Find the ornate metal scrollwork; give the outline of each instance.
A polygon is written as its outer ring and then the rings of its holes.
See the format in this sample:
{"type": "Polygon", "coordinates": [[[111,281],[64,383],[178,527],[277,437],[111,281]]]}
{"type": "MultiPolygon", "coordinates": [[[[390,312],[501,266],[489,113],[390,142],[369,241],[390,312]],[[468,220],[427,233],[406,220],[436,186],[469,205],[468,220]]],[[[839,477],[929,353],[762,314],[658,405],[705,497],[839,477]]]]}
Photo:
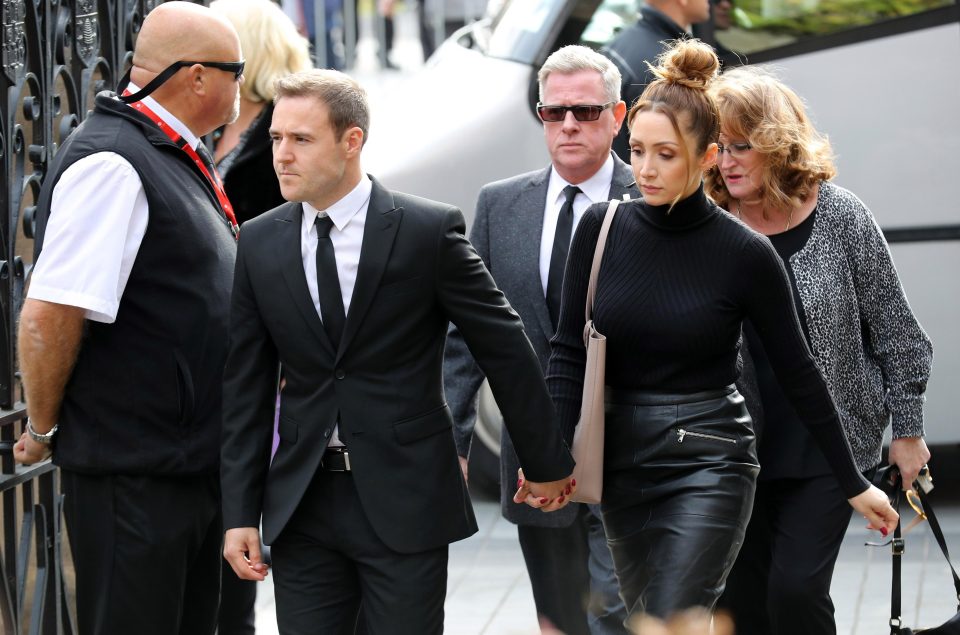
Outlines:
{"type": "Polygon", "coordinates": [[[61,568],[60,498],[57,471],[48,463],[17,469],[12,460],[12,446],[22,431],[25,414],[17,373],[15,327],[33,257],[33,216],[39,188],[61,144],[92,108],[92,96],[103,89],[112,89],[128,63],[143,18],[160,0],[0,0],[0,164],[3,168],[0,195],[0,262],[7,263],[0,281],[0,632],[26,632],[25,616],[29,614],[29,632],[60,635],[77,631],[69,614],[61,568]]]}
{"type": "Polygon", "coordinates": [[[11,82],[15,82],[22,77],[26,57],[25,10],[27,0],[2,0],[2,62],[4,73],[11,82]]]}

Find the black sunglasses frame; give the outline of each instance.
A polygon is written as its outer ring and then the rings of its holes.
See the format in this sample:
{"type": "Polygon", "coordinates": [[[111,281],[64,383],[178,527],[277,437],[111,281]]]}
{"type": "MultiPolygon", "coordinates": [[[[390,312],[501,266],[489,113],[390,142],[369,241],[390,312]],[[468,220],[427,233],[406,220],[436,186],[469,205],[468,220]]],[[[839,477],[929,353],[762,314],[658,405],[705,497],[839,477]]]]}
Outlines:
{"type": "Polygon", "coordinates": [[[245,60],[237,62],[220,62],[198,61],[180,61],[172,63],[169,68],[176,68],[176,69],[193,66],[198,64],[205,67],[213,68],[233,73],[238,82],[243,75],[245,64],[245,60]]]}
{"type": "Polygon", "coordinates": [[[594,121],[598,120],[603,111],[613,106],[617,102],[611,101],[604,104],[579,104],[570,106],[537,104],[537,111],[538,115],[543,122],[560,122],[564,120],[568,111],[572,112],[576,120],[582,122],[594,121]],[[547,117],[543,114],[551,110],[560,110],[560,117],[547,117]]]}
{"type": "Polygon", "coordinates": [[[198,65],[217,69],[232,73],[235,81],[240,81],[243,75],[245,65],[245,61],[235,62],[184,61],[174,62],[158,74],[135,94],[126,94],[126,88],[129,83],[132,67],[128,68],[118,85],[117,94],[122,102],[129,104],[142,100],[162,85],[182,68],[198,65]]]}

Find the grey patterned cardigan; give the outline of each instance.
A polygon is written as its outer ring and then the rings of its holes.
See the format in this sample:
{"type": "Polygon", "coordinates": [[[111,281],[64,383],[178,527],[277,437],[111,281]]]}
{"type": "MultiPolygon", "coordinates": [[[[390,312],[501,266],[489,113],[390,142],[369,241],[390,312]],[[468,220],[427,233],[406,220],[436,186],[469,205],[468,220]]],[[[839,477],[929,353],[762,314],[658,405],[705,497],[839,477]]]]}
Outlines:
{"type": "Polygon", "coordinates": [[[864,471],[880,463],[884,429],[892,421],[893,438],[923,436],[923,401],[932,361],[932,345],[913,314],[903,291],[886,242],[872,214],[854,194],[829,182],[821,182],[812,234],[806,245],[790,258],[809,332],[811,349],[835,401],[858,467],[864,471]]]}

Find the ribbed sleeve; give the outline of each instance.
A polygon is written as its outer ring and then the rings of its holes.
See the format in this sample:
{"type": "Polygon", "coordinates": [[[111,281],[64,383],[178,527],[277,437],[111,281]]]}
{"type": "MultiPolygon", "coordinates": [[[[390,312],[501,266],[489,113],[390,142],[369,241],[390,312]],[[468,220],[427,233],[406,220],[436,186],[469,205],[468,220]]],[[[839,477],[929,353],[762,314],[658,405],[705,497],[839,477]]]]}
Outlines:
{"type": "MultiPolygon", "coordinates": [[[[789,282],[782,264],[769,242],[708,201],[701,190],[669,210],[634,201],[621,205],[608,236],[597,289],[594,319],[597,329],[607,337],[606,385],[618,388],[689,392],[718,388],[735,383],[740,371],[739,351],[743,319],[751,318],[766,348],[775,371],[796,410],[829,459],[848,497],[868,487],[854,464],[827,388],[807,347],[795,313],[789,282]]],[[[546,376],[566,440],[570,440],[579,415],[585,355],[583,344],[584,306],[590,267],[606,203],[592,206],[582,218],[569,252],[560,319],[546,376]]]]}

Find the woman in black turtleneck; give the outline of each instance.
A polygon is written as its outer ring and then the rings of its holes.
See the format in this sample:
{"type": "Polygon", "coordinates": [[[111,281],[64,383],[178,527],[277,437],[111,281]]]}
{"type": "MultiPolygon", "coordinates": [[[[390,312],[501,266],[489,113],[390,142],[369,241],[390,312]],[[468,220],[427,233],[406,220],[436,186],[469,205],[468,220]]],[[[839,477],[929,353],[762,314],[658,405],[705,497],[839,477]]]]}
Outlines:
{"type": "MultiPolygon", "coordinates": [[[[739,374],[741,327],[750,318],[793,406],[828,458],[841,487],[853,507],[868,518],[871,527],[887,531],[895,528],[896,516],[884,494],[864,480],[852,458],[831,397],[804,341],[784,267],[769,241],[714,205],[704,195],[700,175],[716,161],[719,114],[705,88],[719,68],[713,49],[693,39],[679,42],[661,57],[656,77],[628,114],[632,165],[643,199],[621,205],[611,227],[599,275],[594,310],[595,325],[607,338],[606,440],[603,519],[626,607],[631,614],[646,613],[661,617],[694,606],[713,608],[739,549],[749,517],[758,470],[752,421],[734,384],[739,374]]],[[[563,292],[562,311],[546,376],[566,438],[570,440],[579,415],[584,369],[584,306],[590,267],[606,204],[592,206],[582,218],[570,249],[563,292]]]]}

